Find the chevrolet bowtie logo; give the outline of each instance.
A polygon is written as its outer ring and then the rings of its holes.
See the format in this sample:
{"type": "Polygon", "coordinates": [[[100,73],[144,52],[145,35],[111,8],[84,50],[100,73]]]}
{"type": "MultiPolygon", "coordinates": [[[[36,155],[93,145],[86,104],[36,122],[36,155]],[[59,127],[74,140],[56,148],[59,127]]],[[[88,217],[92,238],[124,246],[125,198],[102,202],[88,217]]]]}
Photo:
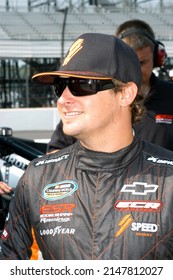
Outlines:
{"type": "Polygon", "coordinates": [[[158,190],[158,185],[153,184],[149,184],[142,182],[133,182],[133,184],[126,184],[122,187],[121,192],[127,192],[125,193],[129,192],[133,194],[134,195],[147,195],[148,193],[152,193],[156,192],[157,188],[158,190]]]}

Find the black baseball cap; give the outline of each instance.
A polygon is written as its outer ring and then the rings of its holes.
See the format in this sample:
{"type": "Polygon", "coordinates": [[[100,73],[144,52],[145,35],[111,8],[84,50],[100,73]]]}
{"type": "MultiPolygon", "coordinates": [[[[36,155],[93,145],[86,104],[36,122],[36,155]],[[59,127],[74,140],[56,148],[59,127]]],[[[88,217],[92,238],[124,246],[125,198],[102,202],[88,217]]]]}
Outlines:
{"type": "Polygon", "coordinates": [[[96,79],[109,80],[114,78],[125,83],[130,82],[134,82],[138,87],[140,86],[142,77],[141,72],[141,66],[138,58],[134,50],[120,39],[112,35],[97,33],[85,33],[76,39],[69,49],[65,57],[62,62],[58,71],[48,72],[44,72],[36,74],[32,78],[35,83],[45,85],[52,85],[56,83],[56,77],[59,76],[66,78],[67,77],[73,77],[91,79],[96,79]]]}

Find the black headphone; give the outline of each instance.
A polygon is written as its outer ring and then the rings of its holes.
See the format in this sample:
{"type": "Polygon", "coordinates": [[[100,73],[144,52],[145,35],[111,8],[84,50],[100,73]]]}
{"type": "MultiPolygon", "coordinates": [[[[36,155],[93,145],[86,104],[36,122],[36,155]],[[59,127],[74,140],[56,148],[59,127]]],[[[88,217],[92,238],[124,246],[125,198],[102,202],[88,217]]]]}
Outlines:
{"type": "Polygon", "coordinates": [[[167,55],[164,44],[162,42],[158,41],[151,37],[151,35],[146,32],[145,31],[145,30],[137,28],[131,28],[119,35],[119,38],[122,39],[134,33],[138,33],[143,35],[153,42],[154,44],[154,67],[162,67],[166,61],[167,55]]]}

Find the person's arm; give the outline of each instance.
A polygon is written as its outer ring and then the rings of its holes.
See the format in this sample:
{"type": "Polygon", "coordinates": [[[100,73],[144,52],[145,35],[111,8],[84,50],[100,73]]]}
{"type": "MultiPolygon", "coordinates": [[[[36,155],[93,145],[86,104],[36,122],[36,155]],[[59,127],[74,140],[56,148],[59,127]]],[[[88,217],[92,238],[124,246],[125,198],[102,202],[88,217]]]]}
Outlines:
{"type": "Polygon", "coordinates": [[[9,207],[9,216],[8,221],[6,221],[4,229],[1,236],[1,246],[0,259],[7,260],[29,260],[32,255],[32,249],[33,241],[32,228],[30,222],[30,212],[27,199],[28,191],[29,186],[27,185],[25,180],[25,176],[20,179],[16,188],[15,189],[15,194],[12,198],[9,207]]]}
{"type": "Polygon", "coordinates": [[[53,133],[51,137],[50,141],[47,145],[47,149],[46,153],[52,153],[59,150],[69,146],[76,142],[76,139],[74,137],[65,135],[63,131],[63,125],[61,120],[57,125],[56,128],[53,133]]]}

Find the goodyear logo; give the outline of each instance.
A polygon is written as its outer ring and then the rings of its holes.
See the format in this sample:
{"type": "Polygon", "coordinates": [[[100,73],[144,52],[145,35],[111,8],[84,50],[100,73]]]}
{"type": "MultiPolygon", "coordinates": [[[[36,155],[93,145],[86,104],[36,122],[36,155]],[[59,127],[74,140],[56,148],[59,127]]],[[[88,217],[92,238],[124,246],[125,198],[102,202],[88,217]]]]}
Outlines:
{"type": "Polygon", "coordinates": [[[70,180],[66,180],[64,181],[63,181],[47,185],[47,186],[43,189],[42,196],[44,199],[52,201],[59,200],[71,195],[72,194],[78,189],[78,185],[74,181],[70,180]]]}

